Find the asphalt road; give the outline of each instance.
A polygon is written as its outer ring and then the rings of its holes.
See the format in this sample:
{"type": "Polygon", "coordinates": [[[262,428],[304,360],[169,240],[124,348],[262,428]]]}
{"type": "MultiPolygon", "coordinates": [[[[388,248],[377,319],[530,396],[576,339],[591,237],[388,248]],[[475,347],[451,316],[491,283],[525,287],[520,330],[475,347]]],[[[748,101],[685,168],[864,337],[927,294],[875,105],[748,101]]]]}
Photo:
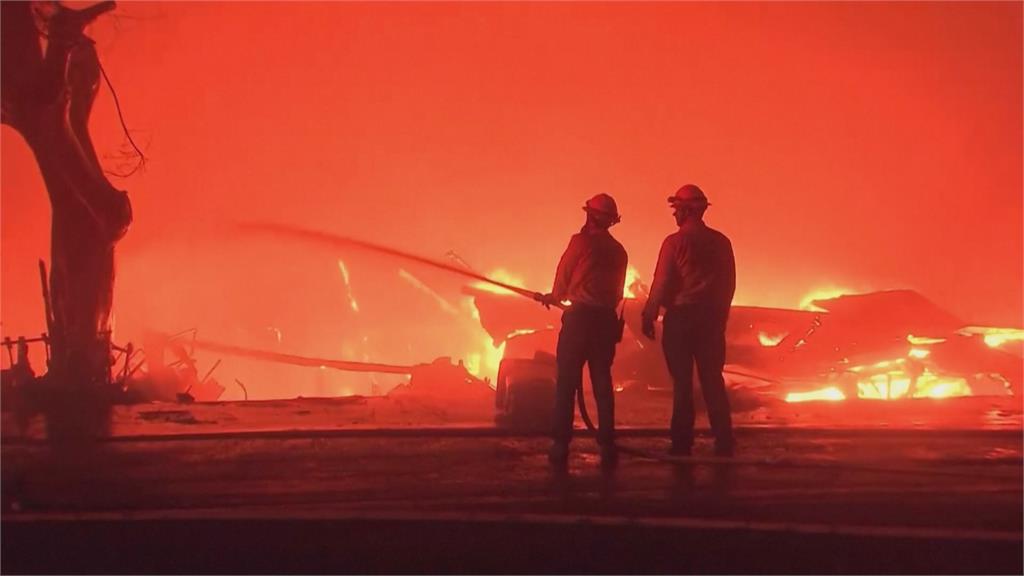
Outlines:
{"type": "Polygon", "coordinates": [[[615,470],[602,469],[592,438],[577,437],[567,472],[549,468],[544,438],[501,435],[483,429],[264,433],[123,439],[73,451],[57,451],[37,442],[3,444],[3,572],[248,572],[571,572],[1022,573],[1022,440],[1020,431],[795,430],[780,428],[739,430],[740,452],[731,460],[713,459],[708,438],[701,440],[692,459],[663,459],[666,440],[643,433],[625,434],[620,441],[626,451],[615,470]]]}

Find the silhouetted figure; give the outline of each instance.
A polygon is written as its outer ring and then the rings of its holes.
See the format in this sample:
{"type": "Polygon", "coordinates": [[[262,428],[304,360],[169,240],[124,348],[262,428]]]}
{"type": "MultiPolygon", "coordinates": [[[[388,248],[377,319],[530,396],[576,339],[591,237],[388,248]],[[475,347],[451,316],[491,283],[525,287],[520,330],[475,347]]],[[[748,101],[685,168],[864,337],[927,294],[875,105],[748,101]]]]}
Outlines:
{"type": "Polygon", "coordinates": [[[671,424],[672,454],[689,455],[692,447],[694,426],[693,369],[695,360],[712,430],[715,436],[717,455],[731,456],[734,449],[730,408],[722,373],[725,361],[725,329],[735,289],[735,262],[731,243],[725,235],[704,225],[703,216],[709,204],[701,188],[688,183],[668,199],[679,230],[666,238],[662,244],[650,295],[643,311],[643,333],[650,338],[656,337],[654,325],[662,306],[666,309],[663,321],[663,349],[668,367],[674,381],[673,415],[671,424]]]}
{"type": "Polygon", "coordinates": [[[572,303],[563,313],[557,348],[557,381],[553,423],[553,445],[549,454],[550,461],[556,465],[565,465],[572,435],[574,411],[573,400],[576,390],[582,386],[582,372],[584,364],[588,364],[598,412],[599,429],[597,439],[602,451],[602,464],[613,465],[617,457],[614,434],[614,402],[611,371],[616,345],[621,335],[616,309],[623,296],[628,256],[622,245],[610,235],[609,228],[620,221],[615,200],[607,194],[598,194],[585,203],[586,223],[579,233],[573,235],[559,263],[552,291],[540,299],[548,306],[567,300],[572,303]]]}

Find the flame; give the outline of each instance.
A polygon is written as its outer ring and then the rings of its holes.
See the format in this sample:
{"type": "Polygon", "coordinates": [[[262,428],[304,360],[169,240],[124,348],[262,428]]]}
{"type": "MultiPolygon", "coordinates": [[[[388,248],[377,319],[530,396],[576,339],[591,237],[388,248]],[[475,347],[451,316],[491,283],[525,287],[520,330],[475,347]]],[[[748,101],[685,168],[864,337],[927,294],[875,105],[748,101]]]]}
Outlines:
{"type": "Polygon", "coordinates": [[[467,371],[471,374],[479,378],[490,378],[493,383],[498,370],[499,365],[503,357],[506,344],[505,342],[496,347],[491,344],[489,337],[484,336],[483,352],[473,352],[467,355],[464,363],[467,371]]]}
{"type": "Polygon", "coordinates": [[[637,298],[638,296],[634,291],[632,287],[635,282],[639,279],[639,272],[634,266],[628,266],[626,273],[623,295],[624,298],[637,298]]]}
{"type": "Polygon", "coordinates": [[[342,259],[338,259],[337,263],[342,276],[346,291],[346,295],[351,309],[358,314],[359,311],[359,306],[352,293],[349,273],[345,264],[342,259]]]}
{"type": "Polygon", "coordinates": [[[941,398],[972,395],[972,391],[965,378],[953,377],[940,377],[926,368],[918,374],[921,364],[914,362],[907,363],[907,359],[924,360],[930,356],[931,350],[918,346],[941,342],[945,339],[933,338],[918,338],[908,334],[907,342],[918,345],[910,348],[906,358],[898,358],[879,362],[869,366],[859,366],[851,368],[852,372],[871,374],[857,381],[857,397],[864,399],[880,399],[887,400],[907,397],[920,398],[941,398]]]}
{"type": "MultiPolygon", "coordinates": [[[[971,396],[973,392],[965,378],[941,376],[925,369],[923,373],[915,379],[904,371],[894,371],[870,376],[857,381],[857,398],[867,400],[890,400],[906,398],[945,398],[971,396]]],[[[794,392],[786,395],[785,402],[792,403],[815,401],[837,401],[846,400],[846,395],[838,388],[834,386],[806,392],[794,392]]]]}
{"type": "MultiPolygon", "coordinates": [[[[927,368],[921,369],[923,363],[918,361],[924,360],[930,356],[931,351],[921,347],[911,347],[907,353],[907,357],[880,361],[870,365],[852,366],[848,371],[860,375],[856,383],[856,396],[861,399],[886,400],[905,398],[941,398],[969,396],[974,393],[965,378],[944,376],[937,375],[927,368]]],[[[845,399],[845,394],[837,388],[831,387],[815,391],[787,394],[785,402],[799,402],[819,400],[828,400],[832,401],[845,399]]],[[[920,346],[945,341],[937,338],[918,338],[908,335],[907,341],[920,346]]]]}
{"type": "Polygon", "coordinates": [[[952,397],[968,396],[972,395],[972,391],[965,378],[950,377],[942,378],[926,370],[924,374],[917,379],[917,389],[913,397],[943,398],[952,397]]]}
{"type": "Polygon", "coordinates": [[[918,398],[942,398],[966,396],[972,395],[972,391],[965,378],[953,377],[943,377],[933,373],[926,368],[922,374],[915,379],[903,371],[894,371],[883,374],[877,374],[857,382],[858,397],[864,399],[894,399],[907,397],[918,398]]]}
{"type": "Polygon", "coordinates": [[[919,337],[912,335],[908,335],[907,340],[910,344],[915,345],[927,345],[946,342],[946,338],[919,337]]]}
{"type": "Polygon", "coordinates": [[[806,392],[796,392],[787,394],[785,398],[785,402],[793,403],[811,401],[840,401],[846,398],[842,391],[833,386],[818,390],[806,392]]]}
{"type": "Polygon", "coordinates": [[[905,360],[903,357],[891,360],[881,361],[871,365],[865,366],[856,366],[849,368],[850,371],[855,372],[862,372],[874,370],[881,370],[904,364],[905,360]]]}
{"type": "Polygon", "coordinates": [[[974,326],[969,326],[958,331],[959,334],[966,335],[982,335],[986,344],[990,347],[998,347],[1008,342],[1024,341],[1024,329],[974,326]]]}
{"type": "MultiPolygon", "coordinates": [[[[496,268],[486,275],[487,277],[512,286],[522,287],[525,283],[521,277],[514,275],[503,268],[496,268]]],[[[515,294],[506,289],[481,281],[477,281],[472,284],[473,288],[498,294],[515,294]]]]}
{"type": "MultiPolygon", "coordinates": [[[[474,341],[478,343],[465,356],[464,363],[467,370],[472,375],[482,379],[489,379],[494,387],[499,365],[503,358],[506,345],[503,341],[500,345],[495,346],[491,337],[479,324],[479,311],[474,304],[472,298],[464,298],[462,302],[464,306],[468,307],[471,317],[475,322],[475,332],[474,341]]],[[[525,283],[522,278],[513,274],[502,268],[495,268],[485,276],[510,285],[522,287],[525,283]]],[[[511,291],[478,280],[471,285],[478,289],[498,294],[515,294],[511,291]]]]}
{"type": "Polygon", "coordinates": [[[762,331],[758,333],[759,344],[764,347],[773,347],[778,346],[785,337],[788,336],[788,333],[770,334],[762,331]]]}
{"type": "Polygon", "coordinates": [[[801,300],[798,307],[803,310],[822,312],[825,310],[813,304],[814,301],[835,298],[847,294],[856,293],[852,289],[835,286],[824,286],[826,287],[817,288],[806,294],[801,300]]]}
{"type": "Polygon", "coordinates": [[[906,396],[911,387],[912,379],[900,370],[881,374],[876,374],[857,382],[857,397],[864,399],[894,399],[906,396]]]}

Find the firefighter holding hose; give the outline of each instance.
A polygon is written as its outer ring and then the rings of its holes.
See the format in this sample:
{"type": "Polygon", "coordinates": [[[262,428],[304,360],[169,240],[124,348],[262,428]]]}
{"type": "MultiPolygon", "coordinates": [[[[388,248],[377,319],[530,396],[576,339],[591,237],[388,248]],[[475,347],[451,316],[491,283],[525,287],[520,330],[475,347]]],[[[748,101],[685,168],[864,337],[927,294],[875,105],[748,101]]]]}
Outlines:
{"type": "Polygon", "coordinates": [[[581,231],[573,236],[559,262],[552,290],[538,298],[546,305],[558,305],[564,301],[572,302],[564,311],[557,346],[557,381],[552,433],[553,443],[548,458],[553,465],[563,466],[567,463],[573,428],[574,409],[573,400],[576,390],[582,386],[582,371],[585,363],[589,368],[599,421],[597,440],[601,448],[602,465],[611,466],[617,462],[614,428],[614,401],[611,371],[617,343],[621,337],[621,326],[616,310],[623,296],[627,265],[627,252],[608,230],[621,220],[614,198],[606,194],[598,194],[587,201],[583,208],[586,213],[586,222],[581,231]]]}

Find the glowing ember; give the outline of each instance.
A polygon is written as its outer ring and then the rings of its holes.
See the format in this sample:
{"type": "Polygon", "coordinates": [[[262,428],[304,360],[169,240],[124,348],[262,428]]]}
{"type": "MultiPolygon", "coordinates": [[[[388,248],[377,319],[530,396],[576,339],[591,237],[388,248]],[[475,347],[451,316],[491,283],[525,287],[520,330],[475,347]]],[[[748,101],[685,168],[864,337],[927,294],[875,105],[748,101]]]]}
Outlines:
{"type": "Polygon", "coordinates": [[[908,352],[908,356],[914,358],[918,359],[922,359],[927,358],[930,354],[930,350],[918,348],[913,348],[908,352]]]}
{"type": "Polygon", "coordinates": [[[343,260],[339,259],[337,263],[342,276],[346,291],[346,295],[351,309],[355,312],[359,313],[359,306],[352,293],[349,273],[343,260]]]}
{"type": "Polygon", "coordinates": [[[770,334],[762,331],[758,333],[758,339],[761,346],[768,347],[773,347],[778,346],[781,341],[788,335],[788,333],[770,334]]]}
{"type": "Polygon", "coordinates": [[[823,389],[806,392],[796,392],[787,394],[785,398],[786,402],[792,403],[812,401],[840,401],[846,398],[842,391],[835,387],[828,387],[823,389]]]}
{"type": "Polygon", "coordinates": [[[1008,342],[1024,342],[1024,329],[971,326],[968,326],[959,331],[960,334],[967,335],[982,335],[986,344],[990,347],[998,347],[1008,342]]]}

